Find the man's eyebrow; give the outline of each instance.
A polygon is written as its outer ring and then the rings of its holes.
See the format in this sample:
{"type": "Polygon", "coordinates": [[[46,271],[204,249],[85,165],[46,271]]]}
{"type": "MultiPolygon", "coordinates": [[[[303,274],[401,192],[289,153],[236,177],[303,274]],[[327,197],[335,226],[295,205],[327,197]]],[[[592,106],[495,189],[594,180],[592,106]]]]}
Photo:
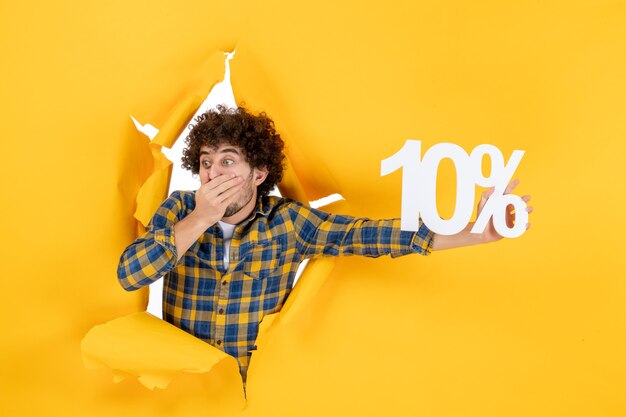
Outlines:
{"type": "MultiPolygon", "coordinates": [[[[240,153],[237,149],[233,148],[225,148],[221,150],[220,153],[234,153],[238,155],[240,155],[240,153]]],[[[205,155],[210,155],[210,152],[206,151],[201,151],[200,154],[200,156],[205,155]]]]}
{"type": "Polygon", "coordinates": [[[234,154],[240,155],[240,153],[237,149],[233,148],[225,148],[221,150],[220,153],[236,153],[234,154]]]}

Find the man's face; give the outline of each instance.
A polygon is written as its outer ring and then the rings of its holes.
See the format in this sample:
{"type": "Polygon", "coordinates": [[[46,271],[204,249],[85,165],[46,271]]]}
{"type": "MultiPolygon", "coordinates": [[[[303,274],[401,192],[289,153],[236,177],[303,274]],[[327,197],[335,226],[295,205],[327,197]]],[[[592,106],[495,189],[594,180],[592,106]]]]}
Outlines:
{"type": "Polygon", "coordinates": [[[228,175],[233,174],[244,179],[244,184],[235,201],[228,206],[223,217],[229,217],[235,214],[245,207],[253,206],[256,204],[257,186],[261,184],[267,175],[266,171],[251,168],[242,151],[239,147],[227,144],[223,144],[216,148],[210,148],[206,146],[201,146],[199,173],[201,184],[207,183],[221,175],[228,175]]]}

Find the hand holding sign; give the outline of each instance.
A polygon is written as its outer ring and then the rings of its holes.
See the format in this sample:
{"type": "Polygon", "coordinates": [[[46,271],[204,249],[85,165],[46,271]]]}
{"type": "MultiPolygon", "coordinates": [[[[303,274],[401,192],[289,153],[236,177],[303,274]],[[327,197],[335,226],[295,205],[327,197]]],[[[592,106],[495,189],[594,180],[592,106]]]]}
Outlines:
{"type": "MultiPolygon", "coordinates": [[[[501,239],[504,237],[498,233],[494,226],[493,217],[491,217],[492,221],[490,221],[482,232],[483,236],[482,241],[485,243],[496,241],[501,239]]],[[[477,217],[480,218],[484,207],[494,193],[496,187],[492,187],[483,193],[477,209],[477,217]]],[[[517,210],[514,214],[513,211],[515,209],[514,205],[508,204],[505,210],[505,221],[508,228],[512,228],[514,224],[513,222],[516,217],[517,210]]],[[[509,194],[519,183],[518,178],[509,184],[505,190],[505,194],[509,194]]],[[[527,202],[532,198],[528,195],[526,195],[522,197],[523,202],[527,202]]],[[[530,206],[526,208],[526,213],[531,213],[534,207],[530,206]]],[[[530,228],[530,223],[526,223],[526,229],[530,228]]],[[[527,214],[525,218],[529,218],[527,214]]]]}
{"type": "Polygon", "coordinates": [[[493,187],[488,199],[483,195],[476,222],[470,232],[483,234],[489,222],[488,236],[492,236],[491,229],[495,229],[500,236],[512,238],[522,235],[527,227],[528,213],[525,199],[509,193],[517,184],[513,182],[507,187],[525,152],[516,149],[505,165],[502,153],[495,146],[486,144],[478,145],[469,156],[460,146],[450,143],[440,143],[432,146],[421,159],[421,141],[407,140],[402,148],[395,154],[381,162],[381,175],[386,175],[400,168],[403,168],[401,230],[418,231],[420,216],[428,228],[439,234],[448,235],[456,234],[465,228],[469,222],[473,211],[475,186],[493,187]],[[451,159],[457,170],[456,206],[453,217],[445,221],[439,216],[436,205],[436,176],[439,164],[444,157],[451,159]],[[482,157],[489,155],[491,162],[491,171],[488,177],[482,176],[482,157]],[[515,210],[515,224],[509,214],[511,205],[515,210]]]}

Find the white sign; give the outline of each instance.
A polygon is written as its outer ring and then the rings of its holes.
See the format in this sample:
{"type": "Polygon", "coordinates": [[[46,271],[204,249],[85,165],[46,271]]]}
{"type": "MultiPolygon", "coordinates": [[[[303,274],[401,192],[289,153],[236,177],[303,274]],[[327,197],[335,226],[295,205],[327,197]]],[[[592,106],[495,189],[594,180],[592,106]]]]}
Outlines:
{"type": "Polygon", "coordinates": [[[422,159],[421,152],[421,140],[407,140],[402,148],[393,155],[381,162],[381,177],[402,168],[403,172],[402,181],[401,230],[418,231],[420,215],[427,228],[441,235],[451,235],[462,231],[470,221],[475,201],[475,185],[487,188],[495,186],[494,192],[483,208],[471,230],[472,233],[482,233],[487,225],[489,220],[493,218],[494,227],[501,236],[511,238],[519,237],[525,232],[528,219],[527,205],[521,197],[511,194],[503,194],[525,152],[515,149],[505,166],[503,155],[494,145],[482,144],[473,149],[470,155],[461,147],[452,143],[440,143],[429,148],[422,159]],[[452,218],[445,220],[439,216],[436,204],[436,179],[439,163],[446,158],[451,159],[457,171],[456,204],[452,218]],[[509,204],[513,205],[515,210],[515,223],[511,229],[506,223],[506,209],[509,204]],[[482,157],[488,154],[492,163],[489,177],[484,177],[482,171],[482,157]]]}

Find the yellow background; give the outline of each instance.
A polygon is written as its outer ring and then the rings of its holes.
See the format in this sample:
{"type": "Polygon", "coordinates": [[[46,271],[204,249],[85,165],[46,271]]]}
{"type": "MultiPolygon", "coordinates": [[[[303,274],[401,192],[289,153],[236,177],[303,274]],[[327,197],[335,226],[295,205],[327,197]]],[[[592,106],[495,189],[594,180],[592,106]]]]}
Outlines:
{"type": "MultiPolygon", "coordinates": [[[[333,2],[82,1],[0,2],[0,67],[3,237],[1,415],[152,416],[240,415],[261,416],[339,415],[510,416],[622,416],[626,414],[626,285],[624,281],[624,216],[626,68],[626,5],[623,1],[482,2],[333,2]],[[424,150],[438,142],[454,142],[469,151],[482,142],[496,145],[507,158],[515,148],[527,151],[515,176],[522,179],[515,193],[533,195],[532,228],[520,239],[397,259],[340,258],[329,268],[310,271],[305,283],[317,282],[313,294],[293,315],[265,332],[251,363],[246,408],[227,362],[207,374],[180,373],[166,389],[147,390],[132,377],[114,385],[110,370],[85,370],[79,343],[92,326],[145,309],[145,292],[125,293],[116,281],[115,271],[121,250],[136,236],[135,196],[156,167],[147,140],[134,129],[128,115],[161,128],[172,110],[193,93],[216,81],[198,73],[217,51],[236,47],[232,79],[237,100],[274,118],[287,143],[290,160],[305,195],[312,200],[337,191],[347,199],[328,210],[372,217],[397,217],[400,212],[401,172],[380,178],[380,161],[398,151],[407,138],[422,140],[424,150]]],[[[441,166],[441,213],[450,213],[455,184],[451,165],[441,166]]]]}

